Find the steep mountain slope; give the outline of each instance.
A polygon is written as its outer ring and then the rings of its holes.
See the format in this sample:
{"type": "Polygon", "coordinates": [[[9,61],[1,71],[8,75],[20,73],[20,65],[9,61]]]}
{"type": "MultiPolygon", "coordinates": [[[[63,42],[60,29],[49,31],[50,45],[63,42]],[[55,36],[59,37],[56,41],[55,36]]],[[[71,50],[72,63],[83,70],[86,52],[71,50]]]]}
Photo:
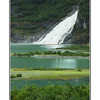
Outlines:
{"type": "Polygon", "coordinates": [[[78,19],[73,31],[69,36],[65,38],[64,43],[69,43],[84,44],[89,42],[89,0],[11,0],[11,42],[18,43],[29,43],[35,41],[37,41],[42,35],[47,33],[58,23],[62,20],[62,18],[66,17],[74,8],[74,7],[78,5],[79,7],[79,12],[78,19]]]}

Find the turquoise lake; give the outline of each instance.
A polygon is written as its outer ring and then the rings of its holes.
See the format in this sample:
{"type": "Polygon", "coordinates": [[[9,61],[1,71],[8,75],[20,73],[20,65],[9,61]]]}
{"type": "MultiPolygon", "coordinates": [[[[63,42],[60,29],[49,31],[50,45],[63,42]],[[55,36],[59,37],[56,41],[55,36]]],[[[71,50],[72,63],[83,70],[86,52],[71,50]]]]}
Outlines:
{"type": "Polygon", "coordinates": [[[73,59],[59,58],[41,58],[27,57],[11,57],[11,68],[40,68],[42,66],[45,68],[58,68],[56,67],[63,68],[68,68],[75,69],[76,68],[89,69],[89,59],[73,59]]]}
{"type": "MultiPolygon", "coordinates": [[[[13,68],[40,68],[42,66],[45,68],[56,68],[60,67],[58,68],[74,69],[78,68],[85,69],[89,69],[90,60],[87,58],[78,57],[80,58],[74,57],[70,58],[50,57],[19,57],[11,56],[10,59],[10,67],[13,68]]],[[[20,89],[21,88],[25,85],[25,86],[31,84],[35,84],[37,86],[48,86],[46,85],[51,84],[66,85],[64,84],[69,83],[74,86],[83,85],[89,85],[89,77],[85,77],[87,78],[78,79],[64,80],[52,80],[48,79],[38,80],[11,80],[11,89],[14,89],[15,86],[20,89]]],[[[57,48],[62,47],[67,47],[72,45],[41,45],[25,44],[11,44],[11,47],[10,52],[13,53],[26,53],[32,51],[46,51],[50,50],[57,51],[56,47],[57,48]]],[[[61,51],[63,51],[62,49],[61,51]]]]}
{"type": "Polygon", "coordinates": [[[11,44],[11,53],[26,53],[32,51],[43,51],[54,50],[58,50],[55,48],[64,47],[68,47],[72,45],[68,44],[70,45],[42,45],[28,44],[11,44]]]}
{"type": "Polygon", "coordinates": [[[40,80],[11,80],[11,89],[13,90],[15,86],[20,89],[24,86],[30,85],[31,84],[35,84],[37,86],[46,86],[50,84],[59,85],[66,85],[64,84],[69,83],[73,86],[85,85],[89,85],[89,77],[84,77],[86,78],[78,79],[64,80],[52,80],[48,79],[40,80]]]}
{"type": "MultiPolygon", "coordinates": [[[[12,56],[14,57],[11,56],[11,60],[9,61],[11,61],[10,66],[12,68],[40,68],[42,66],[45,68],[58,68],[56,67],[63,68],[69,68],[74,69],[76,68],[89,69],[89,59],[83,58],[82,59],[78,58],[79,59],[75,58],[61,58],[49,57],[51,58],[45,57],[46,58],[42,57],[16,57],[12,56]]],[[[11,53],[23,53],[33,51],[45,51],[52,50],[56,50],[56,48],[63,47],[67,47],[72,45],[41,45],[25,44],[11,44],[11,53]]]]}

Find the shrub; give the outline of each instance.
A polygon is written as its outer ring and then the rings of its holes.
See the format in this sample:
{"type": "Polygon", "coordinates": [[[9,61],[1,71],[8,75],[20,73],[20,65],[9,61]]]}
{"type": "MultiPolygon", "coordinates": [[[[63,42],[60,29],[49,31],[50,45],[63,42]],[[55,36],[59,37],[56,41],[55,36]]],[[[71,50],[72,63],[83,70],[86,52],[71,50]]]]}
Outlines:
{"type": "Polygon", "coordinates": [[[17,55],[17,53],[15,53],[12,55],[17,55]]]}
{"type": "Polygon", "coordinates": [[[36,51],[35,54],[37,54],[37,55],[42,53],[40,51],[36,51]]]}
{"type": "Polygon", "coordinates": [[[20,53],[16,54],[20,57],[22,56],[20,53]]]}
{"type": "Polygon", "coordinates": [[[82,71],[83,70],[79,68],[78,71],[82,71]]]}
{"type": "Polygon", "coordinates": [[[11,90],[11,100],[89,100],[89,86],[83,86],[85,85],[79,86],[72,86],[69,84],[67,84],[62,86],[58,85],[51,85],[53,84],[43,87],[36,87],[35,85],[31,85],[24,87],[21,89],[17,89],[11,90]]]}
{"type": "Polygon", "coordinates": [[[22,74],[18,74],[15,76],[19,77],[22,77],[22,74]]]}
{"type": "Polygon", "coordinates": [[[16,76],[14,75],[9,76],[12,78],[16,78],[16,76]]]}
{"type": "Polygon", "coordinates": [[[55,99],[56,100],[63,100],[63,99],[62,95],[57,95],[55,99]]]}
{"type": "Polygon", "coordinates": [[[58,72],[59,68],[59,67],[57,67],[56,69],[58,72]]]}
{"type": "Polygon", "coordinates": [[[43,70],[45,68],[42,66],[41,65],[40,70],[43,70]]]}
{"type": "Polygon", "coordinates": [[[53,54],[57,54],[56,50],[55,52],[54,50],[53,54]]]}
{"type": "Polygon", "coordinates": [[[61,55],[61,51],[58,51],[58,54],[61,55]]]}

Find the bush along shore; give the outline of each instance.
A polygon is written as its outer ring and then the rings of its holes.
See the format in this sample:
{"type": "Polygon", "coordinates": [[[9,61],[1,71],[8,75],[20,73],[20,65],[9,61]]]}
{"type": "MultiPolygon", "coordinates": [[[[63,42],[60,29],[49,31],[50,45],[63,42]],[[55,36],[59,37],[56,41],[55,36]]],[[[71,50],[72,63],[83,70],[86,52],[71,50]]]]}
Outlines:
{"type": "Polygon", "coordinates": [[[33,84],[34,85],[25,86],[21,89],[14,88],[16,89],[12,90],[11,91],[11,100],[89,100],[89,86],[83,86],[85,85],[77,86],[71,86],[71,85],[67,83],[67,84],[63,86],[57,85],[53,85],[51,84],[47,86],[43,87],[37,87],[33,84]]]}
{"type": "Polygon", "coordinates": [[[42,52],[38,51],[35,52],[31,51],[27,53],[13,53],[10,55],[15,56],[20,56],[18,57],[24,56],[28,56],[28,57],[36,55],[42,55],[43,56],[50,55],[54,56],[52,55],[57,56],[80,56],[85,57],[89,56],[89,53],[85,52],[78,52],[64,51],[65,52],[58,51],[54,51],[48,50],[50,51],[46,51],[42,52]]]}

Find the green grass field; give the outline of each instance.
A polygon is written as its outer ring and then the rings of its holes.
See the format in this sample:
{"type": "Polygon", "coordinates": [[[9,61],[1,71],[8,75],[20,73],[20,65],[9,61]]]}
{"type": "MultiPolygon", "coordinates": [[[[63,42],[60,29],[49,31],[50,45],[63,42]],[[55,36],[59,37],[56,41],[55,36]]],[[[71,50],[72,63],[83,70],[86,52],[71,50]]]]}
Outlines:
{"type": "Polygon", "coordinates": [[[20,74],[23,76],[21,77],[16,77],[16,79],[31,79],[29,80],[34,79],[34,80],[37,79],[61,79],[65,80],[74,79],[78,78],[89,77],[90,73],[91,72],[87,69],[83,69],[79,70],[78,69],[68,70],[57,70],[59,71],[55,70],[33,70],[23,69],[15,68],[17,69],[13,68],[11,70],[11,75],[17,76],[15,75],[20,74]]]}

